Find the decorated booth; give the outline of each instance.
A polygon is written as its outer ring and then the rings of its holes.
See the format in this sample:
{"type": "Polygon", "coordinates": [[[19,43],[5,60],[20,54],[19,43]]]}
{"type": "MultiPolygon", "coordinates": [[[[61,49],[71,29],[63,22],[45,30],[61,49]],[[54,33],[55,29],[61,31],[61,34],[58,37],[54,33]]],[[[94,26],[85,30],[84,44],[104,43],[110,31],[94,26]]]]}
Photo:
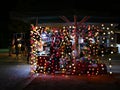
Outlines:
{"type": "MultiPolygon", "coordinates": [[[[111,25],[104,26],[106,25],[96,24],[82,24],[76,28],[73,24],[73,26],[64,26],[61,28],[55,27],[37,26],[31,25],[30,38],[31,49],[30,56],[31,72],[34,73],[54,74],[65,74],[80,75],[84,74],[91,75],[106,74],[108,69],[106,65],[102,59],[106,53],[106,50],[105,50],[107,46],[114,46],[114,39],[113,34],[114,36],[114,31],[108,27],[111,25]]],[[[111,65],[111,56],[108,61],[109,61],[109,70],[112,66],[111,65]]],[[[109,53],[113,54],[113,50],[109,53]]],[[[111,70],[110,73],[112,73],[111,70]]]]}

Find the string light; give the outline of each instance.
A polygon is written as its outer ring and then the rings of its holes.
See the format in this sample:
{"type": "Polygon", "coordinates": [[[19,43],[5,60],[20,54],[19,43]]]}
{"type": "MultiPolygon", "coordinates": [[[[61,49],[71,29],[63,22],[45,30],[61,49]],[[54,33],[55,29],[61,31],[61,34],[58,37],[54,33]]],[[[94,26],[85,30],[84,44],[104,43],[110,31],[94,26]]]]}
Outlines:
{"type": "MultiPolygon", "coordinates": [[[[57,30],[58,32],[53,33],[54,40],[55,40],[59,37],[62,38],[62,39],[59,45],[58,45],[60,49],[57,50],[55,46],[51,46],[53,48],[53,54],[52,52],[49,60],[44,57],[45,58],[39,57],[38,57],[37,53],[36,53],[38,49],[37,47],[38,42],[36,36],[36,35],[40,35],[38,31],[36,30],[39,28],[34,29],[34,33],[32,30],[31,35],[31,39],[33,44],[31,46],[32,51],[31,54],[32,54],[31,61],[32,67],[33,67],[31,71],[33,72],[34,71],[38,73],[40,71],[42,73],[46,74],[46,72],[55,74],[55,72],[58,68],[63,72],[61,73],[66,73],[67,69],[71,69],[73,75],[74,74],[77,72],[78,68],[76,65],[77,62],[75,61],[77,60],[76,57],[77,52],[76,51],[76,45],[75,47],[76,41],[76,32],[74,31],[75,27],[76,26],[72,26],[66,27],[64,25],[63,30],[62,32],[62,29],[60,35],[54,35],[60,31],[58,30],[57,30]],[[68,44],[69,38],[68,38],[70,35],[71,34],[75,36],[71,36],[73,40],[73,42],[72,46],[67,46],[68,44]],[[72,33],[71,33],[66,29],[68,28],[73,29],[72,33]],[[57,59],[60,60],[60,63],[56,65],[55,64],[57,59]],[[66,52],[69,48],[73,49],[71,51],[73,52],[66,52]],[[70,64],[67,64],[67,59],[71,60],[70,61],[70,64]],[[60,52],[60,58],[56,58],[58,57],[60,52]],[[60,50],[61,51],[57,54],[58,50],[60,50]],[[36,69],[37,67],[39,70],[38,72],[36,69]],[[39,66],[38,64],[39,61],[39,66]],[[75,45],[74,43],[75,41],[75,45]],[[60,59],[61,57],[61,61],[60,59]],[[49,62],[49,66],[48,64],[49,62]],[[60,68],[59,66],[60,64],[60,68]]],[[[100,31],[97,26],[93,25],[92,24],[92,29],[90,24],[89,26],[88,35],[86,34],[81,34],[84,38],[86,40],[86,44],[88,44],[88,46],[85,46],[83,51],[85,52],[84,57],[85,59],[89,59],[88,60],[91,65],[95,62],[95,64],[99,64],[95,61],[100,61],[98,57],[99,46],[98,48],[98,46],[100,42],[99,38],[100,33],[99,33],[100,31]],[[94,40],[94,42],[91,42],[91,40],[94,40]],[[94,56],[96,57],[92,57],[92,53],[94,56]],[[94,29],[93,30],[93,31],[90,30],[94,29]]],[[[88,73],[88,75],[92,74],[93,75],[97,75],[99,71],[97,71],[96,72],[95,67],[91,67],[86,73],[88,73]]],[[[78,64],[79,68],[85,68],[85,65],[78,64]]],[[[52,41],[51,45],[55,45],[54,44],[57,46],[57,43],[55,43],[56,42],[52,40],[52,41]]],[[[105,43],[106,38],[104,36],[102,43],[105,43]]],[[[78,73],[78,75],[82,75],[81,74],[86,72],[82,71],[78,73]]],[[[104,52],[102,49],[101,54],[102,52],[102,57],[104,56],[104,52]]],[[[40,27],[39,31],[44,28],[40,27]]],[[[106,69],[103,66],[102,70],[106,69]]],[[[53,32],[56,30],[50,30],[53,32]]],[[[106,33],[103,33],[103,35],[106,35],[106,33]]],[[[109,32],[109,34],[112,33],[114,32],[109,32]]],[[[85,30],[82,32],[85,33],[85,30]]],[[[47,27],[44,29],[48,29],[47,27]]],[[[47,56],[47,54],[44,55],[47,56]]],[[[102,26],[104,26],[103,24],[102,26]]],[[[80,28],[79,30],[81,30],[80,28]]],[[[87,28],[87,25],[86,26],[87,28]]],[[[107,28],[108,30],[108,27],[107,28]]],[[[84,44],[84,41],[83,42],[84,44]]]]}
{"type": "Polygon", "coordinates": [[[109,30],[109,27],[107,27],[107,30],[109,30]]]}
{"type": "MultiPolygon", "coordinates": [[[[109,71],[110,69],[109,73],[112,74],[112,70],[111,67],[112,69],[111,61],[112,59],[111,58],[114,53],[114,51],[112,49],[111,51],[110,54],[111,52],[109,59],[109,71]]],[[[113,34],[114,36],[114,31],[112,30],[110,31],[110,35],[111,39],[110,37],[111,42],[110,46],[113,47],[114,45],[114,39],[113,34]]],[[[113,24],[109,24],[112,26],[113,26],[113,24]]]]}
{"type": "Polygon", "coordinates": [[[113,26],[113,24],[110,25],[113,26]]]}

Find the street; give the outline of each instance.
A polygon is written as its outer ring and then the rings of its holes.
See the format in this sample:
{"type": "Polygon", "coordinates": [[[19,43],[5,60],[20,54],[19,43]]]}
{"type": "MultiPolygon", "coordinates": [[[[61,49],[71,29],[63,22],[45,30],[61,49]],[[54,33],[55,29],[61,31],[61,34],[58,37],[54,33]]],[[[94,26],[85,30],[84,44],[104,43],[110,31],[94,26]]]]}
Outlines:
{"type": "Polygon", "coordinates": [[[5,52],[1,53],[0,54],[0,90],[11,90],[9,89],[15,86],[19,83],[22,82],[28,78],[31,77],[30,74],[30,65],[26,63],[26,60],[22,58],[17,60],[13,54],[13,56],[9,56],[8,53],[5,52]]]}

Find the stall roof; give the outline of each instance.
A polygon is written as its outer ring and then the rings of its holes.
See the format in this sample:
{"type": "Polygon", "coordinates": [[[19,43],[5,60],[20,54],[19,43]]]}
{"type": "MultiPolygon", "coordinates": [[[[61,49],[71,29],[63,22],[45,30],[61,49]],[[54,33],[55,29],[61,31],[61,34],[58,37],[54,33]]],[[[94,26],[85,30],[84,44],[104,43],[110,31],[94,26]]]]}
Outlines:
{"type": "MultiPolygon", "coordinates": [[[[88,17],[85,21],[85,22],[92,23],[120,23],[120,17],[118,16],[114,17],[116,16],[99,16],[95,15],[97,16],[93,15],[90,16],[80,15],[81,14],[77,15],[78,14],[70,15],[40,15],[42,14],[38,15],[40,14],[35,15],[29,14],[31,13],[27,14],[29,13],[24,14],[22,13],[23,14],[19,13],[11,13],[11,14],[10,18],[13,19],[15,19],[22,20],[27,22],[36,23],[37,20],[37,23],[67,23],[74,22],[74,16],[76,16],[77,23],[78,22],[79,22],[86,17],[88,17]]],[[[33,13],[36,14],[36,12],[33,13]]]]}

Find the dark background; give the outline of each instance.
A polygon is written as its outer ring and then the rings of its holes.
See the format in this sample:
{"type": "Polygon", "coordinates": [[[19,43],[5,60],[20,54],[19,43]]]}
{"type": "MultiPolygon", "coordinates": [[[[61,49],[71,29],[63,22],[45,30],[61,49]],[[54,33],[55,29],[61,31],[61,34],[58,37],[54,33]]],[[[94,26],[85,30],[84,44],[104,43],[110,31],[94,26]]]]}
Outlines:
{"type": "MultiPolygon", "coordinates": [[[[53,0],[8,0],[10,1],[5,0],[1,2],[0,7],[1,11],[0,16],[0,39],[1,45],[0,43],[0,48],[7,48],[9,44],[9,38],[11,38],[11,34],[20,31],[17,28],[12,31],[8,28],[11,23],[11,22],[15,22],[13,20],[10,19],[10,13],[12,12],[19,13],[28,17],[31,16],[52,16],[63,15],[67,16],[72,15],[91,16],[109,17],[120,17],[120,12],[119,14],[120,9],[120,5],[118,1],[112,0],[107,1],[103,0],[95,0],[97,1],[89,0],[56,0],[57,1],[53,0]]],[[[24,23],[22,22],[16,21],[18,24],[18,26],[21,25],[20,23],[24,23]]],[[[119,20],[114,20],[118,23],[120,22],[119,20]]],[[[22,29],[23,28],[25,27],[23,26],[27,24],[23,24],[22,25],[22,29]]],[[[29,25],[27,28],[29,29],[29,25]]],[[[17,26],[17,25],[15,26],[16,28],[17,26]]]]}

